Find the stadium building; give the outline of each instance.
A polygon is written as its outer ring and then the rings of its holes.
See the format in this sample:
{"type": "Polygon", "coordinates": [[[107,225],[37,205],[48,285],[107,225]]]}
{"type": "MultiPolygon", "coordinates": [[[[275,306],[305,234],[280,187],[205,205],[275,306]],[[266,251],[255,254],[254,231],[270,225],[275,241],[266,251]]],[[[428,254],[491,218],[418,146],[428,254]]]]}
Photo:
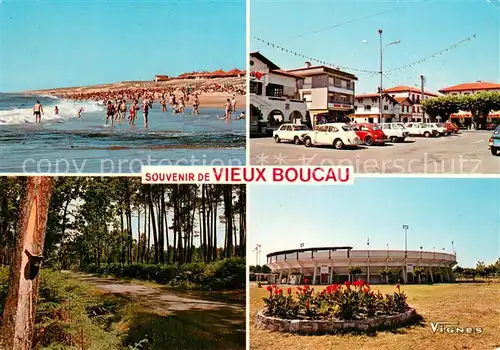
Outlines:
{"type": "Polygon", "coordinates": [[[267,266],[273,271],[268,280],[272,283],[302,284],[307,277],[310,284],[324,284],[343,283],[348,280],[364,279],[369,283],[409,283],[450,282],[454,281],[452,269],[456,264],[456,255],[446,252],[402,250],[355,250],[351,247],[344,246],[342,247],[326,247],[304,248],[274,252],[267,255],[267,266]],[[361,272],[351,277],[349,271],[358,266],[361,272]],[[386,276],[383,271],[390,271],[386,276]]]}

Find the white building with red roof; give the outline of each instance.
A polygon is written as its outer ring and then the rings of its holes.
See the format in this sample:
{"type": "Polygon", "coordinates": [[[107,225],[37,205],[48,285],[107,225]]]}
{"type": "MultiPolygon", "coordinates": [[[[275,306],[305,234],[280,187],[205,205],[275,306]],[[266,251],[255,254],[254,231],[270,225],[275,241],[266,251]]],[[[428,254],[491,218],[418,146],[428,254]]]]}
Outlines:
{"type": "Polygon", "coordinates": [[[500,84],[487,82],[478,81],[473,83],[464,83],[444,88],[439,90],[442,94],[447,95],[468,95],[486,91],[496,91],[500,92],[500,84]]]}
{"type": "Polygon", "coordinates": [[[307,111],[307,107],[304,101],[300,96],[298,86],[300,81],[303,81],[303,77],[283,70],[259,52],[253,52],[250,55],[250,108],[251,132],[269,132],[277,128],[283,123],[306,123],[307,119],[306,115],[307,111]]]}
{"type": "Polygon", "coordinates": [[[380,96],[377,92],[368,94],[356,95],[354,106],[355,112],[349,116],[353,121],[374,123],[385,122],[422,122],[429,117],[424,114],[420,103],[422,99],[437,97],[438,95],[432,92],[426,91],[422,94],[421,90],[412,87],[401,85],[385,89],[382,99],[382,120],[380,120],[379,100],[380,96]]]}
{"type": "Polygon", "coordinates": [[[299,82],[299,90],[301,98],[306,101],[308,110],[311,115],[311,121],[312,125],[328,122],[344,120],[353,111],[354,107],[355,83],[358,79],[355,75],[333,68],[324,66],[312,66],[310,62],[305,62],[304,67],[288,70],[288,72],[305,78],[299,82]]]}
{"type": "MultiPolygon", "coordinates": [[[[447,95],[470,95],[475,94],[480,92],[493,91],[500,92],[500,84],[488,82],[478,81],[471,83],[463,83],[456,85],[444,88],[439,90],[442,94],[447,95]]],[[[452,120],[468,125],[471,123],[472,114],[468,111],[460,111],[459,113],[455,113],[451,115],[452,120]]],[[[500,111],[491,111],[488,116],[486,122],[489,123],[495,119],[500,118],[500,111]]]]}
{"type": "Polygon", "coordinates": [[[419,122],[424,122],[428,120],[429,116],[424,113],[421,104],[422,99],[426,99],[439,96],[438,94],[428,91],[422,91],[418,88],[402,85],[389,88],[384,90],[384,92],[395,98],[402,97],[409,98],[413,104],[411,106],[404,108],[403,113],[410,114],[408,121],[419,122]]]}
{"type": "MultiPolygon", "coordinates": [[[[408,122],[411,117],[411,108],[414,104],[409,97],[394,97],[384,92],[382,99],[382,117],[384,122],[408,122]]],[[[354,101],[354,108],[355,112],[349,116],[353,122],[380,123],[379,102],[380,95],[377,93],[356,95],[354,101]]]]}

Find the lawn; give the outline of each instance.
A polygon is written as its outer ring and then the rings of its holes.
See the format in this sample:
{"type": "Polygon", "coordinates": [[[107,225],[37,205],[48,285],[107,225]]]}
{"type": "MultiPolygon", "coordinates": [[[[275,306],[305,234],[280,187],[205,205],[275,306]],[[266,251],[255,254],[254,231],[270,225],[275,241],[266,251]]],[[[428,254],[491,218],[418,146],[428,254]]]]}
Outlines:
{"type": "MultiPolygon", "coordinates": [[[[266,296],[268,292],[252,283],[250,287],[250,349],[334,349],[409,349],[413,348],[424,349],[494,349],[500,347],[500,284],[477,283],[473,284],[410,285],[400,287],[408,296],[408,304],[414,307],[423,318],[422,324],[388,331],[379,331],[374,334],[348,335],[327,335],[309,336],[286,333],[278,333],[256,328],[254,322],[256,313],[264,306],[262,298],[266,296]],[[433,334],[429,322],[459,322],[462,327],[483,327],[483,334],[433,334]]],[[[373,286],[374,291],[378,289],[383,293],[393,292],[396,286],[373,286]]],[[[317,286],[319,290],[323,288],[317,286]]]]}

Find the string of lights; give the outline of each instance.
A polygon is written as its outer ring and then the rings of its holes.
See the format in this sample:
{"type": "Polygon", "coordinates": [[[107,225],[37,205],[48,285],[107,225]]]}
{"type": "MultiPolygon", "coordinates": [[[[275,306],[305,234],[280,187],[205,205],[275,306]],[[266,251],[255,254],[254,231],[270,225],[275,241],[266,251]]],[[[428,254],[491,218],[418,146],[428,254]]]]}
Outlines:
{"type": "Polygon", "coordinates": [[[269,42],[260,38],[254,36],[253,38],[263,43],[268,46],[296,56],[301,57],[308,60],[308,61],[312,61],[320,63],[321,65],[328,66],[332,67],[336,69],[341,69],[350,71],[367,73],[374,74],[379,74],[379,72],[370,70],[360,69],[345,66],[331,63],[326,61],[302,54],[302,53],[285,48],[277,44],[269,42]]]}
{"type": "MultiPolygon", "coordinates": [[[[381,73],[377,71],[355,68],[342,65],[336,64],[312,57],[265,40],[254,36],[253,38],[268,46],[299,57],[312,61],[320,63],[321,65],[328,66],[339,69],[361,73],[365,73],[367,77],[381,73]]],[[[473,34],[473,35],[459,41],[450,46],[436,52],[423,58],[396,68],[390,69],[383,72],[386,74],[393,74],[400,71],[423,63],[436,57],[444,54],[459,47],[460,46],[477,38],[477,34],[473,34]]]]}
{"type": "Polygon", "coordinates": [[[477,36],[477,34],[473,34],[472,36],[465,38],[446,48],[436,52],[419,60],[415,61],[399,67],[397,68],[387,70],[385,73],[389,74],[395,72],[420,64],[429,60],[437,56],[439,56],[456,48],[464,44],[465,43],[475,39],[477,36]]]}

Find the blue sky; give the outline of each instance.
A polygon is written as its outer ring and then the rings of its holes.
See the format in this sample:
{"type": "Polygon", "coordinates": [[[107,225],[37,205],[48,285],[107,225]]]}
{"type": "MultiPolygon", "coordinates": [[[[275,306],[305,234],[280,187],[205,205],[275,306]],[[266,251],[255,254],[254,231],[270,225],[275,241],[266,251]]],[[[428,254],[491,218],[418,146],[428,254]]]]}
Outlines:
{"type": "MultiPolygon", "coordinates": [[[[478,37],[451,51],[393,75],[384,78],[384,87],[399,85],[420,86],[419,77],[422,73],[427,79],[427,87],[435,92],[440,88],[464,82],[486,81],[499,82],[500,70],[500,0],[478,0],[458,1],[454,0],[372,1],[275,1],[251,0],[251,35],[318,59],[350,67],[379,71],[379,40],[378,27],[384,30],[384,43],[401,40],[400,44],[389,46],[384,53],[384,70],[399,67],[426,57],[476,33],[478,37]],[[327,30],[320,29],[359,19],[364,19],[327,30]],[[270,13],[279,14],[280,21],[269,17],[270,13]]],[[[302,67],[304,59],[268,46],[252,38],[251,51],[258,50],[282,68],[302,67]]],[[[359,79],[355,93],[376,92],[379,85],[379,75],[371,76],[357,74],[359,79]]]]}
{"type": "Polygon", "coordinates": [[[262,244],[261,263],[265,263],[266,254],[274,251],[299,248],[302,242],[306,247],[321,246],[351,246],[355,249],[366,249],[367,238],[370,238],[370,249],[386,249],[386,244],[392,249],[404,250],[404,237],[403,224],[409,225],[408,238],[408,250],[419,250],[421,245],[426,250],[450,251],[453,240],[459,265],[465,267],[474,266],[478,260],[493,263],[500,256],[500,179],[477,179],[385,178],[357,178],[353,186],[266,186],[254,186],[249,187],[248,230],[249,263],[254,265],[256,260],[253,250],[256,244],[262,244]]]}
{"type": "Polygon", "coordinates": [[[41,88],[49,88],[134,80],[152,80],[155,74],[177,75],[186,71],[245,68],[245,0],[219,1],[45,1],[21,1],[5,0],[0,2],[1,27],[0,46],[2,54],[1,65],[0,91],[7,92],[41,88]]]}

